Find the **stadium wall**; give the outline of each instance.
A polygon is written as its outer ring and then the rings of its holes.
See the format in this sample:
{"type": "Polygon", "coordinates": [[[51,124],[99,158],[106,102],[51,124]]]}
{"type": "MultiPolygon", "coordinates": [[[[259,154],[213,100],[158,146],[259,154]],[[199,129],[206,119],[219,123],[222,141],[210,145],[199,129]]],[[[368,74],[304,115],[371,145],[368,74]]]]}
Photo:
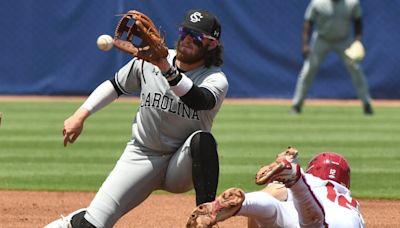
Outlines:
{"type": "MultiPolygon", "coordinates": [[[[112,77],[121,66],[128,61],[129,56],[114,49],[108,52],[103,52],[97,49],[96,42],[97,37],[102,34],[112,34],[119,19],[116,15],[131,9],[142,11],[153,19],[166,36],[166,41],[170,49],[174,47],[177,34],[177,27],[188,9],[197,8],[209,9],[219,17],[222,25],[222,39],[225,49],[225,63],[223,67],[230,83],[229,97],[284,98],[291,98],[303,60],[301,54],[301,35],[304,12],[309,0],[239,0],[235,1],[221,0],[164,0],[131,1],[115,0],[78,0],[74,1],[50,0],[15,0],[0,2],[0,12],[2,16],[0,23],[1,34],[0,95],[87,95],[101,82],[112,77]]],[[[398,9],[400,9],[400,1],[394,0],[377,1],[373,0],[361,0],[364,16],[364,34],[363,38],[367,55],[362,63],[371,91],[372,97],[376,99],[400,99],[400,94],[400,66],[399,43],[400,37],[398,9]]],[[[309,92],[309,98],[324,98],[353,99],[356,95],[349,76],[339,58],[333,52],[323,64],[309,92]]]]}

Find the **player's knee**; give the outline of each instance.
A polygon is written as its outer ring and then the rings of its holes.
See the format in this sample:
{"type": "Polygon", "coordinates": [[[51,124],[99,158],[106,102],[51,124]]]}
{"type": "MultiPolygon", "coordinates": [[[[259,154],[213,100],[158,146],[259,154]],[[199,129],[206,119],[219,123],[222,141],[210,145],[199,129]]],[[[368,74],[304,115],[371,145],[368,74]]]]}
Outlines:
{"type": "Polygon", "coordinates": [[[75,215],[71,218],[71,222],[72,228],[96,228],[96,227],[87,221],[84,217],[84,216],[86,213],[86,211],[83,211],[75,215]]]}
{"type": "Polygon", "coordinates": [[[194,160],[201,159],[211,159],[216,157],[217,155],[217,144],[215,139],[211,133],[205,132],[197,132],[192,138],[190,145],[191,151],[191,155],[194,160]]]}

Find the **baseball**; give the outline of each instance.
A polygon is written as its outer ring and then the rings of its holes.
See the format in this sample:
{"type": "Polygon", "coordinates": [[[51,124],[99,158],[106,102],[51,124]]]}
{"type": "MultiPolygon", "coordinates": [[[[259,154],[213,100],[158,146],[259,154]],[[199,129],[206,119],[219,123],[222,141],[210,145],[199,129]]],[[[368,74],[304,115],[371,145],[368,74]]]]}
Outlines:
{"type": "Polygon", "coordinates": [[[100,35],[97,40],[97,45],[99,49],[103,51],[107,51],[111,49],[113,46],[113,39],[110,35],[104,34],[102,35],[100,35]]]}

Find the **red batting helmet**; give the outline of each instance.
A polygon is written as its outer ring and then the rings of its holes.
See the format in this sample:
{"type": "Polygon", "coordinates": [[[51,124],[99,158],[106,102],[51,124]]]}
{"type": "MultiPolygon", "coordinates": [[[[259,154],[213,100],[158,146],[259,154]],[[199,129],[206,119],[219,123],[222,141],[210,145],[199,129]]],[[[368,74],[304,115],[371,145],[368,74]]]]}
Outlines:
{"type": "Polygon", "coordinates": [[[332,180],[345,186],[350,189],[350,168],[347,162],[343,156],[337,153],[333,152],[322,152],[313,157],[309,163],[306,172],[311,174],[324,180],[332,180]]]}

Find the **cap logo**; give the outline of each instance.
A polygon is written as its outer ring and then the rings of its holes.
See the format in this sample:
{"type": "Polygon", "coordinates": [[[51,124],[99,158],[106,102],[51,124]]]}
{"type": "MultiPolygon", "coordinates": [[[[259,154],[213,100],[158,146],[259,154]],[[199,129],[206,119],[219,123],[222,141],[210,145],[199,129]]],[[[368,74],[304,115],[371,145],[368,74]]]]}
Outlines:
{"type": "Polygon", "coordinates": [[[190,15],[190,21],[194,23],[196,23],[200,21],[202,20],[200,19],[204,17],[203,16],[200,12],[194,12],[194,13],[190,15]]]}
{"type": "Polygon", "coordinates": [[[329,176],[328,177],[333,179],[336,178],[336,170],[334,169],[330,169],[329,174],[329,176]]]}

